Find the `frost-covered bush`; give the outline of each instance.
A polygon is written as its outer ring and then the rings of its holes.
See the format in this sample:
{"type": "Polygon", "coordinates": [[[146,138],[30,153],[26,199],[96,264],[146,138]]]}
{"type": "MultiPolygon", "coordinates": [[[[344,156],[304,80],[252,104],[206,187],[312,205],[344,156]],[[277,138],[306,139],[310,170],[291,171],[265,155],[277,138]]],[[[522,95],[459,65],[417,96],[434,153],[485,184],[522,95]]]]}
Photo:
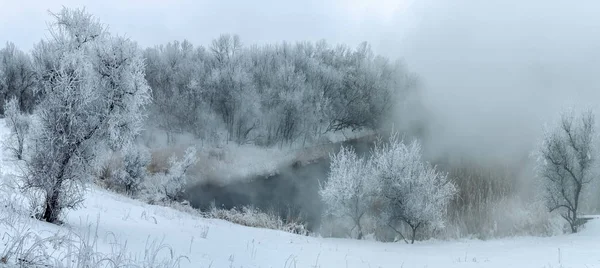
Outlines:
{"type": "Polygon", "coordinates": [[[22,160],[23,156],[24,147],[25,141],[29,131],[30,121],[28,115],[23,113],[19,110],[18,101],[15,97],[10,100],[4,106],[4,113],[6,120],[7,127],[10,129],[10,135],[8,140],[5,145],[16,159],[22,160]]]}
{"type": "Polygon", "coordinates": [[[191,147],[185,151],[184,156],[180,159],[173,157],[169,160],[170,164],[170,167],[166,174],[164,174],[162,186],[164,190],[164,193],[168,199],[176,201],[181,199],[187,184],[187,172],[190,167],[196,163],[197,159],[197,153],[195,148],[191,147]]]}
{"type": "Polygon", "coordinates": [[[197,152],[195,148],[189,147],[185,152],[181,160],[174,156],[170,157],[168,169],[164,172],[156,173],[153,175],[148,177],[144,183],[143,196],[144,200],[151,203],[177,201],[181,201],[187,184],[187,172],[191,166],[197,162],[197,152]]]}
{"type": "Polygon", "coordinates": [[[122,158],[122,165],[111,175],[111,185],[118,187],[127,193],[132,195],[137,194],[148,175],[147,172],[147,168],[150,163],[151,157],[149,151],[144,148],[139,148],[137,146],[125,152],[122,158]]]}

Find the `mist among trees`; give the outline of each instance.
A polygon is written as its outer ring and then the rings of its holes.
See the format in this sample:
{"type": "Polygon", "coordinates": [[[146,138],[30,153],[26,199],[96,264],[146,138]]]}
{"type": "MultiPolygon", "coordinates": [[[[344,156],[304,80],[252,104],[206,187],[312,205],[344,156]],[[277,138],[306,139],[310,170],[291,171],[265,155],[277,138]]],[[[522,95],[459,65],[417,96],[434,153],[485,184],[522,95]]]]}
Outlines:
{"type": "MultiPolygon", "coordinates": [[[[84,10],[65,8],[51,15],[49,36],[35,45],[33,51],[25,52],[8,42],[0,51],[0,112],[11,132],[10,140],[4,144],[23,167],[23,189],[32,197],[32,217],[58,224],[66,209],[77,209],[85,197],[85,190],[93,183],[153,204],[187,205],[186,192],[193,184],[205,180],[213,162],[226,163],[222,147],[290,150],[288,154],[307,155],[307,149],[327,151],[306,161],[327,161],[329,171],[315,188],[324,209],[322,229],[310,231],[327,235],[412,243],[419,239],[477,236],[482,238],[520,234],[552,235],[556,215],[563,217],[572,233],[580,229],[584,215],[593,209],[590,196],[598,196],[596,159],[598,155],[593,111],[581,116],[564,115],[557,128],[549,129],[536,151],[537,168],[527,167],[527,173],[514,166],[466,159],[460,153],[430,156],[425,148],[435,143],[425,130],[395,128],[394,123],[423,112],[405,107],[422,90],[416,75],[401,61],[377,55],[366,42],[354,47],[318,42],[277,43],[263,45],[247,44],[237,35],[222,34],[205,46],[182,40],[143,49],[132,40],[108,31],[108,27],[84,10]],[[332,146],[349,141],[348,132],[360,137],[377,136],[377,141],[365,142],[368,149],[360,153],[352,146],[332,146]],[[526,181],[533,195],[525,195],[519,188],[523,174],[530,174],[526,181]],[[327,232],[328,224],[343,234],[327,232]]],[[[299,213],[286,219],[265,217],[272,227],[307,234],[302,217],[299,213]]],[[[213,211],[209,214],[252,226],[257,225],[235,213],[265,216],[248,207],[224,213],[213,211]]],[[[288,166],[304,165],[299,159],[288,166]]],[[[230,169],[242,168],[228,162],[230,169]]]]}

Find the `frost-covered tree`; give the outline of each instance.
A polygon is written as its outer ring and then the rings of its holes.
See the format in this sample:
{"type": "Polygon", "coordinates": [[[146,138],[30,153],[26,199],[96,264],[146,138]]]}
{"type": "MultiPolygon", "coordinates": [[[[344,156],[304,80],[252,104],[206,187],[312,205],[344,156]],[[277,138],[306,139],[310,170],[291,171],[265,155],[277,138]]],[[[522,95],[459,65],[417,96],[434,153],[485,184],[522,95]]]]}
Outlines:
{"type": "Polygon", "coordinates": [[[221,116],[228,133],[228,140],[243,144],[249,141],[252,134],[256,129],[258,124],[258,120],[261,116],[258,108],[259,100],[257,92],[250,75],[248,71],[249,67],[249,63],[248,58],[243,53],[241,41],[237,35],[221,35],[218,39],[214,40],[210,49],[212,56],[210,65],[211,69],[209,78],[206,85],[207,94],[209,98],[209,105],[221,116]]]}
{"type": "Polygon", "coordinates": [[[406,145],[394,135],[390,138],[389,143],[377,144],[372,156],[373,174],[378,178],[380,193],[384,200],[382,207],[382,221],[395,231],[408,243],[406,236],[397,228],[405,223],[411,230],[410,243],[414,243],[418,228],[444,228],[447,206],[457,192],[456,187],[446,174],[441,172],[422,159],[422,152],[420,144],[416,141],[406,145]]]}
{"type": "Polygon", "coordinates": [[[444,227],[448,205],[457,193],[456,187],[446,174],[438,171],[426,161],[422,159],[421,145],[416,141],[407,145],[394,134],[386,143],[381,142],[376,145],[368,159],[360,159],[353,150],[345,148],[332,157],[330,176],[320,192],[321,197],[327,206],[328,212],[335,216],[351,220],[358,232],[358,238],[362,237],[361,219],[370,214],[379,222],[392,229],[406,242],[414,243],[418,230],[426,228],[432,230],[444,227]],[[410,236],[403,234],[402,227],[408,227],[410,231],[410,236]]]}
{"type": "Polygon", "coordinates": [[[581,195],[585,188],[599,175],[596,168],[596,150],[595,115],[591,112],[583,113],[579,116],[575,116],[572,110],[563,114],[559,124],[554,128],[547,130],[537,154],[538,158],[537,167],[538,176],[543,179],[543,184],[545,188],[545,198],[547,206],[550,211],[559,211],[561,216],[569,223],[572,232],[577,232],[580,222],[578,211],[582,202],[581,195]]]}
{"type": "Polygon", "coordinates": [[[4,110],[6,121],[7,126],[10,130],[10,135],[6,145],[16,159],[22,160],[25,140],[27,135],[28,135],[30,122],[28,114],[23,114],[19,108],[18,99],[14,97],[4,105],[4,110]]]}
{"type": "Polygon", "coordinates": [[[175,42],[145,50],[145,56],[147,64],[146,78],[153,89],[153,97],[154,103],[151,112],[155,115],[150,123],[166,132],[169,144],[174,142],[174,135],[184,132],[196,133],[199,128],[209,128],[201,124],[201,118],[206,112],[206,104],[201,94],[203,89],[202,84],[198,82],[207,79],[204,70],[205,57],[202,49],[195,49],[190,42],[184,40],[183,42],[175,42]]]}
{"type": "Polygon", "coordinates": [[[327,207],[327,213],[338,218],[351,220],[353,224],[352,232],[357,228],[357,239],[363,239],[362,218],[367,215],[372,205],[375,194],[375,177],[371,175],[367,161],[358,157],[354,150],[350,148],[342,148],[339,152],[331,157],[331,169],[327,180],[319,192],[321,198],[327,207]]]}
{"type": "Polygon", "coordinates": [[[44,97],[35,110],[35,119],[32,124],[27,157],[26,189],[37,190],[43,194],[44,202],[43,214],[39,217],[48,222],[57,222],[63,209],[77,207],[83,199],[83,190],[91,175],[91,166],[97,158],[97,154],[104,146],[116,150],[129,143],[138,134],[144,114],[142,108],[150,99],[150,90],[144,78],[144,63],[138,45],[125,38],[110,35],[102,24],[84,10],[74,10],[63,8],[59,13],[52,14],[55,20],[50,26],[51,38],[37,45],[33,53],[37,75],[41,80],[40,90],[44,97]]]}

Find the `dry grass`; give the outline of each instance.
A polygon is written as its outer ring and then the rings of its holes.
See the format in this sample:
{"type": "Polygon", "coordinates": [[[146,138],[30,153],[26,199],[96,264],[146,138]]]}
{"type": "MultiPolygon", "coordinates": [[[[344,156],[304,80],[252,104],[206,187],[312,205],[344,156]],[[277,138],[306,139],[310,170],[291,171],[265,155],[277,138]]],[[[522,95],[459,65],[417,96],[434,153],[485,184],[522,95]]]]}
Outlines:
{"type": "Polygon", "coordinates": [[[71,230],[59,231],[50,235],[42,236],[28,227],[25,223],[13,226],[2,223],[1,226],[8,230],[2,235],[2,241],[5,246],[0,256],[0,264],[13,265],[20,267],[45,267],[68,268],[105,267],[107,268],[126,267],[161,268],[177,268],[183,259],[190,261],[187,257],[175,254],[172,248],[161,241],[147,239],[144,251],[141,255],[132,255],[126,247],[127,243],[122,241],[118,241],[116,237],[112,236],[111,251],[107,253],[98,251],[98,223],[88,225],[88,228],[81,233],[77,233],[71,230]]]}
{"type": "Polygon", "coordinates": [[[546,235],[555,233],[556,225],[553,216],[545,211],[544,206],[532,196],[527,196],[528,192],[524,191],[522,174],[523,166],[515,165],[482,164],[475,161],[461,160],[453,163],[440,165],[443,169],[447,170],[459,189],[459,194],[450,204],[448,216],[450,220],[444,235],[451,238],[462,237],[474,237],[482,239],[518,235],[546,235]]]}
{"type": "Polygon", "coordinates": [[[211,210],[203,215],[206,217],[225,220],[237,224],[250,227],[263,228],[276,230],[280,230],[296,234],[305,235],[309,234],[308,230],[302,223],[293,221],[285,222],[279,217],[273,214],[265,213],[254,207],[243,207],[240,209],[233,209],[229,210],[223,209],[217,209],[214,205],[211,210]]]}

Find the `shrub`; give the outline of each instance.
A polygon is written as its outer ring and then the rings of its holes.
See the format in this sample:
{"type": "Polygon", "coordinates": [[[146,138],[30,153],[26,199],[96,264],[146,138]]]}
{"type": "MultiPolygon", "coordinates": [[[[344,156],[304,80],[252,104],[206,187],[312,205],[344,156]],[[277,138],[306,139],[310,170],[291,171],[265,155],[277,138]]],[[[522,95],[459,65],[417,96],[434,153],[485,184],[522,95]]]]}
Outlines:
{"type": "Polygon", "coordinates": [[[29,132],[30,122],[28,114],[23,114],[19,109],[18,105],[18,101],[16,98],[12,98],[10,101],[5,104],[5,111],[6,123],[10,131],[10,135],[8,140],[5,145],[16,159],[22,160],[25,143],[26,138],[29,132]]]}
{"type": "Polygon", "coordinates": [[[157,203],[166,203],[174,201],[182,201],[184,192],[187,185],[188,177],[187,173],[191,166],[195,164],[197,160],[197,153],[195,148],[191,147],[185,151],[184,155],[180,160],[173,156],[169,158],[169,168],[164,172],[157,173],[150,176],[144,181],[142,193],[142,199],[152,204],[157,203]]]}
{"type": "Polygon", "coordinates": [[[127,193],[133,195],[138,193],[144,181],[148,177],[147,168],[150,162],[150,153],[142,148],[136,147],[125,152],[122,158],[122,163],[119,167],[119,169],[114,172],[111,177],[111,184],[118,187],[127,193]]]}

